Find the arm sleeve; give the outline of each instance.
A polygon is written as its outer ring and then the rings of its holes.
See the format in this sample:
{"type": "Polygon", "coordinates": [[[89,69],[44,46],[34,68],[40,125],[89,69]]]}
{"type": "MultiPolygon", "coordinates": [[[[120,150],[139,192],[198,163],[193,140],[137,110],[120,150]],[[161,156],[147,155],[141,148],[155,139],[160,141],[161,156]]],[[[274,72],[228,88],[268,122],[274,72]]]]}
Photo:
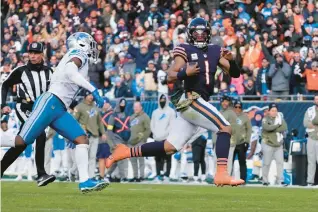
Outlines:
{"type": "Polygon", "coordinates": [[[130,45],[128,51],[133,57],[136,57],[137,55],[138,49],[136,48],[132,45],[130,45]]]}
{"type": "Polygon", "coordinates": [[[112,115],[114,114],[110,115],[108,122],[107,131],[107,136],[110,140],[114,140],[114,134],[113,130],[115,122],[114,115],[112,115]]]}
{"type": "Polygon", "coordinates": [[[274,131],[275,130],[280,126],[278,125],[270,125],[267,120],[268,119],[264,119],[262,123],[262,126],[263,130],[270,132],[274,131]]]}
{"type": "Polygon", "coordinates": [[[114,34],[116,34],[118,29],[117,30],[117,25],[115,21],[115,17],[112,15],[110,19],[110,25],[112,29],[114,34]]]}
{"type": "Polygon", "coordinates": [[[150,127],[152,132],[154,133],[155,129],[155,112],[156,112],[155,110],[152,114],[152,117],[150,123],[150,127]]]}
{"type": "Polygon", "coordinates": [[[287,129],[287,125],[284,119],[283,118],[282,125],[277,128],[276,131],[277,132],[282,132],[287,131],[288,127],[287,129]]]}
{"type": "Polygon", "coordinates": [[[6,101],[9,88],[14,85],[17,84],[21,83],[21,79],[22,71],[19,70],[21,69],[16,68],[10,73],[6,80],[2,83],[1,90],[1,108],[2,108],[6,105],[6,101]]]}
{"type": "Polygon", "coordinates": [[[307,110],[304,117],[303,123],[304,127],[309,128],[309,126],[311,123],[311,122],[308,115],[308,110],[307,110]]]}
{"type": "Polygon", "coordinates": [[[268,74],[269,77],[273,77],[275,75],[276,71],[276,69],[275,64],[271,64],[270,67],[268,74]]]}
{"type": "Polygon", "coordinates": [[[270,53],[266,46],[265,47],[264,43],[261,44],[263,53],[265,57],[271,64],[274,63],[275,63],[275,59],[274,58],[270,53]]]}
{"type": "Polygon", "coordinates": [[[74,62],[68,62],[65,67],[65,70],[67,74],[67,76],[71,81],[79,86],[84,88],[92,92],[95,90],[95,87],[88,82],[78,71],[79,68],[77,66],[74,62]]]}
{"type": "Polygon", "coordinates": [[[100,113],[98,113],[97,123],[99,128],[99,131],[102,135],[106,134],[104,126],[102,121],[101,120],[102,118],[100,113]]]}
{"type": "Polygon", "coordinates": [[[108,133],[109,131],[113,132],[114,124],[115,124],[115,120],[114,115],[110,115],[108,122],[107,131],[108,133]]]}
{"type": "Polygon", "coordinates": [[[174,48],[173,52],[173,56],[174,58],[178,56],[179,56],[186,62],[188,62],[187,56],[185,48],[181,46],[178,46],[174,48]]]}
{"type": "Polygon", "coordinates": [[[147,114],[146,116],[145,114],[144,124],[143,122],[145,130],[142,140],[146,142],[149,137],[151,133],[150,126],[150,119],[147,114]]]}

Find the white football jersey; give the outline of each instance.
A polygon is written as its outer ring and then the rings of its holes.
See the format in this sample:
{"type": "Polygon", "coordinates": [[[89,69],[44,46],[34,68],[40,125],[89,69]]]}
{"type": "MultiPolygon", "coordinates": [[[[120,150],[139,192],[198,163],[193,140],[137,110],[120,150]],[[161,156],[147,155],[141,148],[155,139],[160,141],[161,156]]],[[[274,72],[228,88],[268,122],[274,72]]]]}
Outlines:
{"type": "Polygon", "coordinates": [[[68,108],[79,89],[80,87],[74,83],[69,79],[65,69],[66,63],[70,61],[71,59],[75,57],[80,59],[82,63],[82,65],[79,69],[79,73],[85,78],[87,78],[88,72],[88,62],[89,58],[85,52],[79,49],[70,49],[63,57],[62,59],[56,68],[55,72],[52,75],[50,85],[48,92],[52,93],[62,100],[66,107],[68,108]]]}

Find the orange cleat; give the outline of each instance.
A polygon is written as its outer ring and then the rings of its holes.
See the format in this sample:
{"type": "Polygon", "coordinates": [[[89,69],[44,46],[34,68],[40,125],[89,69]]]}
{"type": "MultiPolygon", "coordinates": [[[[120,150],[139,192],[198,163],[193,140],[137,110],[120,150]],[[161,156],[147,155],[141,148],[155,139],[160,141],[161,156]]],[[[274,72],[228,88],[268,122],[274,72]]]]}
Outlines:
{"type": "Polygon", "coordinates": [[[112,164],[116,162],[124,159],[129,158],[131,157],[130,152],[130,148],[127,146],[123,144],[117,144],[113,152],[106,160],[105,164],[106,168],[110,168],[112,165],[112,164]]]}
{"type": "Polygon", "coordinates": [[[223,187],[225,185],[236,186],[241,185],[245,183],[245,181],[240,179],[238,180],[237,180],[232,177],[227,174],[229,173],[216,173],[214,180],[214,184],[219,187],[219,186],[223,187]]]}
{"type": "Polygon", "coordinates": [[[241,185],[245,183],[245,181],[240,179],[238,180],[235,179],[228,174],[227,167],[227,159],[220,159],[220,162],[218,159],[217,171],[214,180],[214,184],[219,187],[219,186],[223,187],[225,185],[236,186],[241,185]]]}

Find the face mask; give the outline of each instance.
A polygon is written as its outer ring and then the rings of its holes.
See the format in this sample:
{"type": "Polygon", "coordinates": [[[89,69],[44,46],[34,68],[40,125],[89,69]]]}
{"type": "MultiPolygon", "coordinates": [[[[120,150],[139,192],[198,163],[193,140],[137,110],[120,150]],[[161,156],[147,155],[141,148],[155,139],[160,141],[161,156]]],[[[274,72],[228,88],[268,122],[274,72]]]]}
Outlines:
{"type": "Polygon", "coordinates": [[[160,101],[160,107],[163,108],[165,107],[166,103],[166,101],[160,101]]]}
{"type": "Polygon", "coordinates": [[[120,106],[120,112],[124,112],[125,108],[125,106],[120,106]]]}

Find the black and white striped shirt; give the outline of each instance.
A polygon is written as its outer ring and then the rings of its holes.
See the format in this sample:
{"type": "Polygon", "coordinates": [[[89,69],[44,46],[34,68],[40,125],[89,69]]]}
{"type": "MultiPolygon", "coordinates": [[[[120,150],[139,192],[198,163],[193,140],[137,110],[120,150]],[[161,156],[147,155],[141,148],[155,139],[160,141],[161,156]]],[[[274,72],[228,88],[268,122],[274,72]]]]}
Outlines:
{"type": "Polygon", "coordinates": [[[3,83],[1,90],[1,108],[5,106],[6,102],[7,95],[9,88],[16,84],[17,84],[17,103],[24,103],[31,104],[35,102],[35,101],[42,93],[47,91],[49,87],[50,79],[52,73],[52,69],[42,64],[35,65],[28,63],[27,65],[21,66],[14,69],[3,83]]]}

